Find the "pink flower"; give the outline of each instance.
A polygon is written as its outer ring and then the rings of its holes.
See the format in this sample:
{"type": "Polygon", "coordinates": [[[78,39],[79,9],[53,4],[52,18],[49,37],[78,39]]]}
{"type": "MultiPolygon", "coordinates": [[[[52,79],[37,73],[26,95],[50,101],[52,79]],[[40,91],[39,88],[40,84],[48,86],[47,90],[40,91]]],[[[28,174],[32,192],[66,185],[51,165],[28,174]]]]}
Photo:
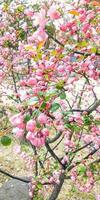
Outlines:
{"type": "Polygon", "coordinates": [[[36,122],[33,120],[29,120],[31,121],[28,121],[26,126],[26,130],[29,131],[33,132],[35,130],[36,126],[36,122]]]}
{"type": "Polygon", "coordinates": [[[49,130],[47,128],[43,128],[45,129],[42,129],[42,132],[45,137],[49,136],[49,130]]]}
{"type": "Polygon", "coordinates": [[[63,163],[61,164],[63,164],[67,163],[69,159],[68,160],[68,156],[64,156],[64,157],[61,162],[63,163]]]}
{"type": "Polygon", "coordinates": [[[27,9],[26,8],[25,13],[28,17],[33,17],[34,13],[32,10],[27,9]]]}
{"type": "Polygon", "coordinates": [[[58,67],[58,71],[61,73],[64,73],[65,71],[65,67],[61,65],[58,67]]]}
{"type": "Polygon", "coordinates": [[[22,139],[24,135],[24,130],[23,129],[19,129],[18,131],[17,129],[16,136],[16,137],[22,139]]]}
{"type": "Polygon", "coordinates": [[[4,75],[4,73],[0,71],[0,83],[3,79],[4,75]]]}
{"type": "Polygon", "coordinates": [[[26,80],[21,80],[20,82],[20,86],[26,86],[27,85],[26,80]]]}
{"type": "Polygon", "coordinates": [[[37,84],[37,80],[34,78],[30,78],[29,80],[28,78],[27,85],[29,86],[33,86],[37,84]]]}
{"type": "Polygon", "coordinates": [[[66,139],[65,140],[65,146],[71,147],[71,148],[75,146],[73,142],[73,141],[66,139]]]}
{"type": "Polygon", "coordinates": [[[45,138],[44,137],[40,138],[36,137],[32,140],[29,141],[34,145],[34,146],[39,147],[43,146],[45,143],[45,138]]]}
{"type": "Polygon", "coordinates": [[[58,19],[59,19],[61,15],[60,14],[56,9],[54,5],[52,5],[48,11],[47,15],[49,16],[51,20],[58,19]]]}
{"type": "Polygon", "coordinates": [[[10,120],[13,126],[15,126],[21,129],[24,129],[25,127],[25,125],[23,121],[24,121],[23,116],[20,114],[18,114],[10,118],[10,120]]]}
{"type": "Polygon", "coordinates": [[[32,37],[33,39],[33,41],[41,42],[45,41],[44,42],[47,40],[48,36],[43,28],[42,29],[41,27],[36,30],[38,31],[35,31],[32,37]]]}
{"type": "Polygon", "coordinates": [[[45,143],[45,136],[44,138],[43,134],[39,133],[41,134],[39,136],[38,133],[34,133],[34,135],[32,132],[28,132],[27,137],[26,135],[26,139],[30,141],[32,145],[37,146],[35,147],[40,147],[44,145],[45,143]]]}
{"type": "Polygon", "coordinates": [[[38,118],[39,123],[42,124],[46,124],[47,122],[47,116],[43,113],[41,113],[38,118]]]}
{"type": "Polygon", "coordinates": [[[44,29],[47,21],[46,16],[46,11],[43,9],[41,9],[40,12],[41,13],[35,14],[37,23],[38,23],[40,28],[44,29]]]}
{"type": "Polygon", "coordinates": [[[100,194],[97,194],[96,196],[96,200],[100,200],[100,194]]]}
{"type": "Polygon", "coordinates": [[[90,28],[90,24],[87,23],[83,25],[82,30],[85,34],[89,29],[90,28]]]}
{"type": "Polygon", "coordinates": [[[66,25],[67,24],[64,24],[60,26],[60,30],[64,32],[66,32],[68,28],[66,25]]]}
{"type": "Polygon", "coordinates": [[[34,139],[35,133],[33,135],[33,133],[29,131],[26,136],[26,139],[30,141],[33,139],[34,139]]]}
{"type": "Polygon", "coordinates": [[[83,137],[84,142],[88,143],[91,142],[92,138],[91,139],[90,135],[84,135],[84,139],[83,137]]]}

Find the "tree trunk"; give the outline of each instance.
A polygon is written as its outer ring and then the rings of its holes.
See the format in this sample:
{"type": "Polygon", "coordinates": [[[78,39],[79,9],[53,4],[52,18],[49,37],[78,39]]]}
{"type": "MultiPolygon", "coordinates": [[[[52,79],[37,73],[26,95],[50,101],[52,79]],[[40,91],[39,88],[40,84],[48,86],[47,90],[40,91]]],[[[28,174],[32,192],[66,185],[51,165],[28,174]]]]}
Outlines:
{"type": "Polygon", "coordinates": [[[65,176],[65,172],[63,172],[60,176],[59,181],[60,179],[60,183],[55,185],[55,186],[51,195],[49,198],[49,200],[56,200],[60,192],[64,182],[65,176]]]}

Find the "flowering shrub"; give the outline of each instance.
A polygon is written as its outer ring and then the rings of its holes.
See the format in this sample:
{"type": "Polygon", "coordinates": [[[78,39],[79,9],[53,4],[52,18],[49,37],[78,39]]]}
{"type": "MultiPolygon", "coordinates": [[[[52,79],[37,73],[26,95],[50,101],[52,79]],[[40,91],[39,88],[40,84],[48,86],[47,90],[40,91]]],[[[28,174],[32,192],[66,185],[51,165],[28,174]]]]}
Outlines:
{"type": "MultiPolygon", "coordinates": [[[[13,129],[12,131],[15,136],[20,139],[20,143],[25,140],[33,149],[35,157],[34,161],[29,158],[28,164],[33,166],[35,170],[29,185],[29,194],[31,199],[38,199],[44,188],[52,186],[54,188],[48,200],[55,200],[58,196],[65,179],[71,179],[81,192],[89,192],[95,184],[95,172],[97,172],[95,166],[99,161],[98,157],[100,144],[100,139],[99,135],[100,131],[100,106],[100,102],[96,87],[98,86],[100,73],[99,68],[99,13],[99,2],[86,0],[78,1],[66,1],[65,3],[49,2],[38,3],[29,5],[25,4],[20,1],[13,1],[9,0],[2,3],[0,7],[0,14],[1,18],[0,25],[0,80],[1,84],[5,84],[7,78],[10,88],[14,92],[10,96],[6,88],[6,95],[11,98],[14,105],[14,112],[8,111],[9,120],[13,129]],[[55,149],[59,148],[59,152],[55,149]]],[[[24,159],[28,157],[23,154],[24,159]]],[[[18,150],[19,155],[22,150],[18,150]]],[[[47,199],[44,195],[43,199],[47,199]]],[[[2,138],[1,142],[4,143],[2,138]]]]}

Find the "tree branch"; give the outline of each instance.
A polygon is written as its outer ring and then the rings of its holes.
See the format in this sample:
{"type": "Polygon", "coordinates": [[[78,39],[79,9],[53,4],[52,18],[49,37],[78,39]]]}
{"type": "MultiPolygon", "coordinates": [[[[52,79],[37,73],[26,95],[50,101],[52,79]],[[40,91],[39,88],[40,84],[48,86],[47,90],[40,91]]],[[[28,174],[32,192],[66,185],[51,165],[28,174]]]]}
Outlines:
{"type": "MultiPolygon", "coordinates": [[[[58,40],[51,35],[51,34],[46,31],[47,34],[51,39],[62,47],[64,48],[65,47],[64,44],[63,44],[58,40]]],[[[92,55],[89,53],[84,53],[79,51],[75,51],[72,53],[82,55],[87,57],[92,55]]],[[[97,52],[95,53],[98,57],[100,54],[100,53],[97,52]]]]}
{"type": "Polygon", "coordinates": [[[94,106],[90,106],[92,107],[87,110],[88,114],[92,113],[93,111],[97,109],[98,106],[99,108],[100,104],[100,100],[98,100],[92,105],[94,106]]]}
{"type": "Polygon", "coordinates": [[[0,169],[0,173],[5,174],[3,175],[9,176],[9,177],[23,182],[28,183],[31,181],[27,180],[26,180],[22,178],[12,175],[10,173],[3,171],[5,170],[0,169]]]}
{"type": "Polygon", "coordinates": [[[63,168],[64,169],[65,169],[65,165],[63,165],[61,161],[51,148],[48,143],[47,140],[45,144],[45,145],[47,149],[53,158],[59,162],[59,163],[63,168]]]}
{"type": "Polygon", "coordinates": [[[91,156],[96,153],[99,149],[100,148],[96,149],[95,149],[92,151],[86,156],[81,160],[75,163],[75,165],[68,166],[70,167],[66,166],[66,169],[68,167],[68,169],[67,170],[69,171],[81,163],[82,163],[83,160],[86,160],[91,156]]]}
{"type": "Polygon", "coordinates": [[[55,137],[51,139],[49,137],[48,139],[48,143],[52,143],[56,141],[58,139],[59,139],[62,134],[60,131],[55,137]]]}
{"type": "Polygon", "coordinates": [[[90,143],[86,144],[83,146],[79,148],[72,152],[75,153],[76,153],[85,148],[91,144],[92,144],[92,142],[88,142],[90,143]]]}
{"type": "Polygon", "coordinates": [[[56,200],[60,192],[64,182],[65,178],[65,172],[61,173],[61,174],[59,179],[60,183],[55,185],[54,189],[49,199],[50,200],[56,200]]]}
{"type": "Polygon", "coordinates": [[[95,102],[90,108],[86,109],[82,110],[84,109],[80,110],[82,109],[74,109],[68,111],[70,112],[81,112],[81,113],[85,111],[85,113],[86,111],[88,115],[89,114],[96,110],[100,105],[100,100],[96,100],[95,102]]]}

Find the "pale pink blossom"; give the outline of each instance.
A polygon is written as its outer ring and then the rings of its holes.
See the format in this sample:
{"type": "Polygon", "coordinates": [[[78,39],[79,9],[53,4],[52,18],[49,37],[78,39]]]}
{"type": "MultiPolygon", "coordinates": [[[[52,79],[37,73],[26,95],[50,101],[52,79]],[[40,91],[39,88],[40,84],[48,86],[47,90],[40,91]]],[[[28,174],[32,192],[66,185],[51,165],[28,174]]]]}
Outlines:
{"type": "Polygon", "coordinates": [[[29,86],[33,86],[37,84],[37,82],[36,78],[29,78],[27,82],[28,87],[29,86]]]}
{"type": "Polygon", "coordinates": [[[47,15],[49,16],[51,20],[56,20],[60,18],[61,16],[59,10],[58,12],[56,8],[53,4],[48,11],[47,15]]]}
{"type": "Polygon", "coordinates": [[[43,113],[42,113],[38,116],[38,120],[40,124],[46,124],[47,123],[47,119],[48,119],[46,115],[43,113]]]}
{"type": "Polygon", "coordinates": [[[34,131],[36,127],[36,123],[35,120],[29,120],[26,125],[26,130],[31,132],[35,132],[34,131]]]}

